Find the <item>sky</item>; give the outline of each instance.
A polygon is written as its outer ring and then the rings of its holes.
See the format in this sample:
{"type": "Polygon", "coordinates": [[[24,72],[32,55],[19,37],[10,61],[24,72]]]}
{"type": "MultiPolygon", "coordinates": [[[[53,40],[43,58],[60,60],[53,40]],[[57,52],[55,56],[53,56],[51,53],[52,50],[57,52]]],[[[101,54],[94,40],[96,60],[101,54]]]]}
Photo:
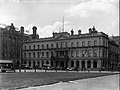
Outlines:
{"type": "Polygon", "coordinates": [[[63,19],[63,15],[64,17],[64,31],[70,32],[72,28],[74,31],[76,35],[78,32],[78,30],[82,30],[82,33],[88,33],[88,29],[93,27],[94,26],[100,33],[101,31],[111,36],[113,35],[114,36],[119,35],[119,0],[0,0],[0,24],[4,24],[9,25],[13,22],[14,26],[20,28],[20,26],[24,26],[25,28],[25,33],[32,34],[32,28],[33,26],[37,26],[37,33],[39,34],[40,38],[47,37],[51,37],[53,32],[60,32],[62,31],[63,19]]]}

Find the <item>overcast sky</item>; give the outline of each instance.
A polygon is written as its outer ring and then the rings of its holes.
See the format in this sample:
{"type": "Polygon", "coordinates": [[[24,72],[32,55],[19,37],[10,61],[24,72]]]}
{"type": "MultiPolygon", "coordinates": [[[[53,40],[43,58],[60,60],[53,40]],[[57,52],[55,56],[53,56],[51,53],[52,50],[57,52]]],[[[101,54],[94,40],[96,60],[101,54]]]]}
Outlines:
{"type": "Polygon", "coordinates": [[[98,31],[102,31],[111,36],[112,35],[116,36],[119,32],[118,26],[119,22],[118,20],[119,16],[119,5],[118,0],[0,0],[0,23],[10,25],[10,23],[14,23],[14,26],[20,28],[20,26],[24,26],[26,30],[29,30],[30,35],[32,32],[32,28],[34,25],[37,26],[38,30],[37,32],[40,36],[41,37],[48,37],[52,36],[52,31],[57,32],[61,31],[62,27],[63,15],[64,17],[65,31],[71,32],[70,31],[72,28],[75,32],[76,35],[79,29],[83,30],[82,31],[82,33],[87,33],[89,28],[95,26],[98,31]]]}

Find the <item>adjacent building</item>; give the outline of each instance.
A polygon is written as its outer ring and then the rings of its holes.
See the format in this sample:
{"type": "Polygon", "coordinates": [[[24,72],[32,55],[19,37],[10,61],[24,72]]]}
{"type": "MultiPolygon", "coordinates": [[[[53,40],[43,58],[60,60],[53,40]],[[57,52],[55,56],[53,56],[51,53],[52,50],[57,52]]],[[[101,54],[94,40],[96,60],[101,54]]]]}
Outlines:
{"type": "MultiPolygon", "coordinates": [[[[53,36],[52,37],[36,39],[28,40],[28,41],[23,43],[23,63],[28,66],[33,67],[43,67],[45,63],[53,67],[59,67],[63,68],[72,67],[77,67],[81,69],[99,70],[100,69],[106,68],[107,69],[112,67],[108,64],[113,60],[109,59],[109,45],[107,45],[111,42],[109,39],[108,35],[102,32],[98,32],[93,26],[93,28],[89,28],[89,33],[82,34],[80,29],[79,31],[78,29],[78,34],[74,34],[74,32],[75,31],[71,30],[71,33],[65,32],[58,32],[60,33],[53,32],[53,36]]],[[[115,46],[117,46],[116,45],[112,45],[115,46]]],[[[119,46],[115,47],[117,48],[119,46]]],[[[117,52],[116,55],[118,55],[117,52]]],[[[111,44],[110,46],[112,46],[111,44]]]]}
{"type": "Polygon", "coordinates": [[[18,28],[14,27],[13,23],[10,24],[12,25],[6,25],[3,29],[1,26],[0,31],[0,60],[10,60],[14,61],[16,66],[19,66],[20,64],[21,59],[22,55],[21,52],[22,54],[22,42],[27,40],[31,37],[29,35],[25,34],[24,33],[24,27],[21,27],[19,31],[18,28]]]}
{"type": "Polygon", "coordinates": [[[111,69],[115,70],[119,67],[117,67],[119,62],[119,51],[118,47],[119,48],[117,43],[116,45],[116,42],[110,39],[109,38],[108,45],[108,57],[109,63],[108,61],[109,67],[109,68],[113,68],[111,69]]]}
{"type": "Polygon", "coordinates": [[[119,49],[119,61],[118,62],[120,67],[120,36],[113,36],[109,38],[114,41],[118,44],[118,49],[119,47],[118,51],[119,49]]]}

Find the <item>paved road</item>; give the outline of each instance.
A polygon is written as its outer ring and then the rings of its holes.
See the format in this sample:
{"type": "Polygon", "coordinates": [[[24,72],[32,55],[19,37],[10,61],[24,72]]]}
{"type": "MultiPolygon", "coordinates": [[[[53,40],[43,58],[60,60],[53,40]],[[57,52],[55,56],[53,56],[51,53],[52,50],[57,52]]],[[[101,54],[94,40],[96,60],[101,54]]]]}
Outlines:
{"type": "Polygon", "coordinates": [[[19,89],[22,90],[120,90],[119,87],[119,81],[120,83],[119,79],[119,75],[117,74],[118,75],[113,75],[101,77],[93,78],[89,79],[85,79],[73,81],[65,82],[61,82],[56,84],[50,85],[41,86],[37,87],[31,87],[23,89],[19,89]]]}

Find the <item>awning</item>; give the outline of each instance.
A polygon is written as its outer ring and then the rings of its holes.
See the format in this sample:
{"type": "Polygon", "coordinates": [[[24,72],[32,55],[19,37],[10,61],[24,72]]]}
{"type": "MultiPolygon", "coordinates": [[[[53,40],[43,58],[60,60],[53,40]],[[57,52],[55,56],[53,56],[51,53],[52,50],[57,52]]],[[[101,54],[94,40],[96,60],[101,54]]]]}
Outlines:
{"type": "Polygon", "coordinates": [[[0,60],[0,63],[12,63],[14,61],[12,60],[0,60]]]}

